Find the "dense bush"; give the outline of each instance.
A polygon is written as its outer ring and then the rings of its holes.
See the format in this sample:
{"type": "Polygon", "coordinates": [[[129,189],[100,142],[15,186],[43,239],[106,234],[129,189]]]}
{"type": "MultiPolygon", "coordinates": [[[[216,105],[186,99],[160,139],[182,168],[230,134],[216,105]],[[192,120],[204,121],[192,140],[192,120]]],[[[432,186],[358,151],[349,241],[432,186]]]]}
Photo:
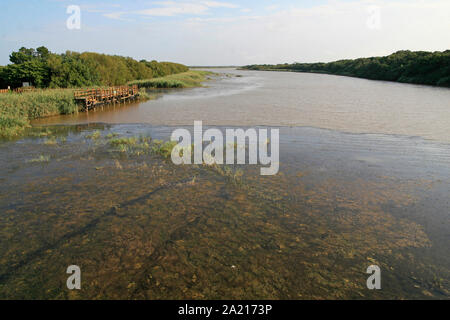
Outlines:
{"type": "Polygon", "coordinates": [[[271,65],[253,65],[245,67],[246,69],[257,70],[281,70],[303,72],[315,72],[358,77],[377,80],[382,80],[395,81],[409,83],[433,85],[450,87],[450,50],[442,52],[428,52],[420,51],[416,52],[406,51],[400,51],[388,56],[382,57],[363,58],[352,60],[343,60],[327,63],[302,63],[271,65]]]}
{"type": "Polygon", "coordinates": [[[188,67],[175,63],[153,61],[149,62],[145,60],[137,61],[128,57],[115,56],[88,52],[80,53],[68,51],[63,54],[53,54],[44,47],[34,49],[22,48],[10,55],[11,64],[0,68],[0,89],[9,86],[13,88],[22,86],[22,82],[28,82],[39,88],[68,88],[92,86],[104,86],[123,85],[132,80],[150,79],[188,71],[188,67]]]}

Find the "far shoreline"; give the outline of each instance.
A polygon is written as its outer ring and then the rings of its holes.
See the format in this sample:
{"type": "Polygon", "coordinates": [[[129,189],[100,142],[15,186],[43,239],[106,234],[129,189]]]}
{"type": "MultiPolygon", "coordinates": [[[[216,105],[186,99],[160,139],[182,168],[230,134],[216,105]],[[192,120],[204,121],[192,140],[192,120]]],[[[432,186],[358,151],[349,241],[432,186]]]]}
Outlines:
{"type": "Polygon", "coordinates": [[[425,86],[429,87],[446,89],[450,89],[450,87],[430,84],[413,83],[407,82],[403,82],[391,80],[377,79],[373,79],[362,77],[355,76],[351,75],[346,75],[336,74],[324,72],[314,72],[289,70],[277,69],[271,69],[257,70],[247,69],[243,67],[239,67],[235,69],[237,70],[246,71],[269,72],[297,73],[310,74],[323,75],[340,77],[353,78],[364,80],[382,82],[394,83],[406,85],[421,86],[425,86]]]}
{"type": "Polygon", "coordinates": [[[430,52],[402,50],[387,56],[340,60],[326,63],[321,62],[313,63],[271,64],[247,65],[240,69],[259,71],[284,71],[325,74],[334,75],[346,76],[371,80],[377,80],[393,82],[426,85],[438,87],[446,87],[450,88],[450,50],[430,52]]]}

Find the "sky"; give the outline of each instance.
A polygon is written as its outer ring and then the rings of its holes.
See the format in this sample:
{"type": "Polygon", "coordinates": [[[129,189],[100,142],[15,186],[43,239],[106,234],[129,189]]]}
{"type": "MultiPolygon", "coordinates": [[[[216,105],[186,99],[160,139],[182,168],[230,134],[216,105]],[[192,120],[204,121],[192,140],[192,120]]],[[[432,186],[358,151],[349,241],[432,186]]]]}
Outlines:
{"type": "Polygon", "coordinates": [[[82,52],[87,51],[128,56],[138,59],[178,62],[193,66],[241,65],[269,63],[326,62],[340,59],[387,55],[399,50],[441,51],[450,49],[450,0],[280,0],[276,1],[260,0],[159,0],[155,1],[139,0],[69,0],[0,0],[0,65],[9,64],[9,54],[23,46],[35,48],[44,45],[53,52],[62,53],[68,50],[82,52]],[[68,7],[75,5],[80,9],[80,23],[77,29],[75,11],[67,12],[68,7]]]}

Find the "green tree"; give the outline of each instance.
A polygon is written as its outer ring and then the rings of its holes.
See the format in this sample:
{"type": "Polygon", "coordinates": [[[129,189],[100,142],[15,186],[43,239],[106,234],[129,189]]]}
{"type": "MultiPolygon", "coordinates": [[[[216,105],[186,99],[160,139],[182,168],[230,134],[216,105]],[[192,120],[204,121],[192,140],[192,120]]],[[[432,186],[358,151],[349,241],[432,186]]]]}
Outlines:
{"type": "Polygon", "coordinates": [[[41,46],[36,49],[23,47],[10,55],[11,64],[0,69],[0,86],[5,87],[9,85],[13,87],[20,87],[23,82],[29,82],[38,87],[81,87],[97,85],[111,86],[116,85],[123,85],[130,81],[148,79],[188,71],[186,66],[174,63],[142,60],[139,62],[129,57],[116,56],[87,52],[81,53],[68,51],[60,55],[51,53],[46,47],[41,46]]]}

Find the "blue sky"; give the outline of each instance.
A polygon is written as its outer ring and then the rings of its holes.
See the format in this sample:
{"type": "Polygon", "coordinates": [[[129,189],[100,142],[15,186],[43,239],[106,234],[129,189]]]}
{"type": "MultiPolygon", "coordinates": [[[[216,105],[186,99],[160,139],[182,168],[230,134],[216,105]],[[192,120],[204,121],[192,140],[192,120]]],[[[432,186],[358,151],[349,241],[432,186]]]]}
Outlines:
{"type": "Polygon", "coordinates": [[[450,0],[305,0],[289,1],[249,0],[245,1],[225,0],[160,0],[156,1],[136,0],[97,1],[73,0],[17,0],[13,1],[1,0],[0,23],[0,64],[7,64],[10,52],[23,46],[30,47],[47,46],[51,51],[60,53],[66,50],[81,51],[91,51],[130,56],[139,59],[175,61],[191,65],[240,65],[254,63],[264,63],[328,61],[339,59],[388,54],[400,49],[421,50],[441,50],[450,49],[450,0]],[[69,30],[65,24],[69,16],[66,12],[68,5],[78,5],[81,9],[81,29],[69,30]]]}

